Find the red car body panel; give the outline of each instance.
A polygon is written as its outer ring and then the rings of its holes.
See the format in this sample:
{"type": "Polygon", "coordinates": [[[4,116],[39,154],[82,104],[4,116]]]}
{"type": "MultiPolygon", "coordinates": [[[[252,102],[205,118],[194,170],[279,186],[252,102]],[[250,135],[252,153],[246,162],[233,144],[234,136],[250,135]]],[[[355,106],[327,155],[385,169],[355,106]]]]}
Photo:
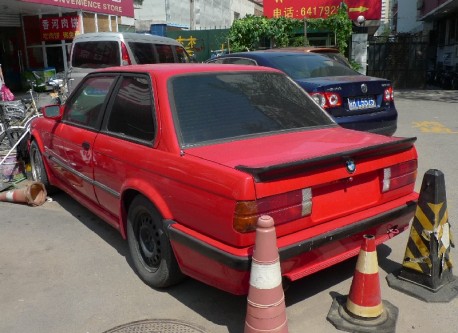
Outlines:
{"type": "MultiPolygon", "coordinates": [[[[31,129],[32,140],[36,140],[42,153],[50,183],[64,190],[89,209],[116,228],[126,238],[126,217],[131,196],[139,192],[151,201],[167,223],[170,241],[181,270],[186,274],[208,284],[235,294],[245,294],[248,289],[250,261],[254,243],[255,232],[242,233],[235,230],[233,224],[235,204],[240,201],[251,201],[305,188],[313,188],[313,209],[310,215],[276,226],[283,275],[292,281],[357,255],[364,233],[375,234],[377,243],[381,243],[407,228],[413,214],[418,194],[414,192],[414,183],[382,194],[381,189],[384,168],[417,159],[417,154],[412,140],[347,130],[337,126],[257,137],[186,148],[180,147],[173,115],[168,86],[171,77],[191,72],[236,71],[278,71],[253,66],[207,65],[174,65],[126,66],[115,71],[147,73],[150,77],[154,93],[157,131],[153,145],[140,145],[103,133],[73,127],[54,119],[46,117],[35,120],[31,129]],[[351,157],[356,162],[356,171],[350,176],[342,161],[351,157]],[[61,163],[68,163],[69,172],[61,163]]],[[[113,68],[101,72],[113,72],[113,68]]]]}

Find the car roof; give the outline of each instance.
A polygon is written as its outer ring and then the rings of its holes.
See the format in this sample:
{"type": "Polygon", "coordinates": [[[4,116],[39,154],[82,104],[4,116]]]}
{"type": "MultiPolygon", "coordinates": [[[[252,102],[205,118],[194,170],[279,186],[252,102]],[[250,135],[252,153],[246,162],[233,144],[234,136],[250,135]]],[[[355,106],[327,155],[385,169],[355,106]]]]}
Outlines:
{"type": "Polygon", "coordinates": [[[311,53],[340,53],[338,49],[330,47],[321,47],[306,46],[302,47],[288,47],[278,48],[268,49],[264,51],[271,52],[290,52],[311,53]]]}
{"type": "Polygon", "coordinates": [[[244,57],[248,58],[257,59],[263,58],[265,59],[274,58],[285,55],[298,56],[298,55],[303,56],[310,57],[325,58],[325,56],[318,53],[306,52],[304,53],[295,51],[283,50],[279,50],[274,52],[269,50],[258,50],[254,51],[240,52],[230,53],[219,56],[213,59],[233,57],[244,57]]]}
{"type": "Polygon", "coordinates": [[[259,66],[226,64],[188,63],[161,63],[159,64],[149,64],[139,65],[119,66],[106,68],[93,71],[98,73],[105,72],[126,72],[149,73],[159,73],[167,75],[174,75],[188,73],[217,72],[251,71],[273,72],[284,73],[274,68],[259,66]]]}
{"type": "Polygon", "coordinates": [[[177,45],[181,45],[179,42],[172,38],[165,37],[146,33],[120,32],[96,32],[92,33],[86,33],[75,36],[73,43],[84,41],[97,41],[116,40],[118,41],[123,40],[137,42],[163,43],[177,45]]]}

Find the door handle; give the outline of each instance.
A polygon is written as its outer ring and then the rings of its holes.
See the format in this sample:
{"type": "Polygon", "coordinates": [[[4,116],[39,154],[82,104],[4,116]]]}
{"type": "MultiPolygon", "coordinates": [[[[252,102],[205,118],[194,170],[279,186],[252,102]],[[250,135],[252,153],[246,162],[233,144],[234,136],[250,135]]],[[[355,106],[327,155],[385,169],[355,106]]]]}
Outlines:
{"type": "Polygon", "coordinates": [[[90,145],[89,143],[85,141],[85,142],[82,143],[82,147],[84,150],[88,150],[90,149],[90,145]]]}

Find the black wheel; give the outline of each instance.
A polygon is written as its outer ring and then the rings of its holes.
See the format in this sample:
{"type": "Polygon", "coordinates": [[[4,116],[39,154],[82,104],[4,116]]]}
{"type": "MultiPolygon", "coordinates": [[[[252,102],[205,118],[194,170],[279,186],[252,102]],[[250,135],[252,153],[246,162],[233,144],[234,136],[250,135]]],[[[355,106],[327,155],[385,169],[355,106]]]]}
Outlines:
{"type": "Polygon", "coordinates": [[[159,213],[151,202],[139,194],[132,202],[128,212],[127,227],[127,236],[130,253],[133,263],[138,274],[143,281],[154,288],[161,288],[170,286],[176,284],[181,281],[184,277],[180,270],[172,249],[169,239],[164,231],[163,220],[159,213]]]}
{"type": "Polygon", "coordinates": [[[33,181],[41,182],[46,188],[48,194],[56,192],[56,188],[50,185],[44,164],[42,156],[36,141],[32,141],[30,148],[30,154],[29,159],[30,157],[31,171],[33,181]]]}

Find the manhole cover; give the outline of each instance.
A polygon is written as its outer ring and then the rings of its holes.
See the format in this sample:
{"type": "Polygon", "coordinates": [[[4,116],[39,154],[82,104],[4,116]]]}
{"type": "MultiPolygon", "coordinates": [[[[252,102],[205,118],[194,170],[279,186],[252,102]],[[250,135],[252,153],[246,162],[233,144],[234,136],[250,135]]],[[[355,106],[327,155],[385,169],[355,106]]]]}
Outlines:
{"type": "Polygon", "coordinates": [[[187,323],[175,320],[159,319],[152,319],[150,320],[146,320],[138,321],[122,325],[109,330],[103,333],[197,333],[205,333],[205,331],[201,329],[187,323]]]}

